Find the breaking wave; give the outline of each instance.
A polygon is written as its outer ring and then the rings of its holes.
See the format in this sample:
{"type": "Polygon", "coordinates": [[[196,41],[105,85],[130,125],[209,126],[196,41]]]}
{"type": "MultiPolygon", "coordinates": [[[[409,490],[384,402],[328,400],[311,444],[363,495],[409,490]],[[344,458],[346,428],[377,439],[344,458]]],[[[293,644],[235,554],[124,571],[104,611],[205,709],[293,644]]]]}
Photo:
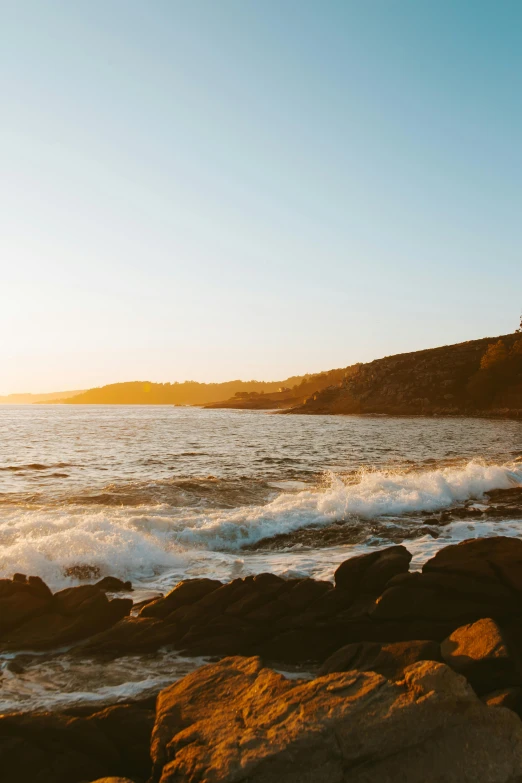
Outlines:
{"type": "Polygon", "coordinates": [[[345,478],[330,473],[324,486],[293,492],[283,492],[274,499],[262,505],[245,505],[235,508],[194,509],[163,504],[139,507],[93,507],[89,505],[33,508],[15,505],[3,508],[0,517],[0,575],[10,575],[16,570],[40,575],[54,587],[72,582],[63,575],[72,566],[85,564],[95,567],[102,575],[109,574],[151,585],[161,573],[179,574],[179,578],[188,573],[203,553],[238,553],[243,546],[283,533],[288,533],[307,526],[323,526],[340,521],[348,525],[350,521],[377,520],[371,527],[385,529],[391,522],[386,518],[442,510],[471,499],[480,500],[487,491],[522,486],[522,468],[520,464],[494,465],[471,462],[464,466],[411,472],[372,471],[345,478]]]}

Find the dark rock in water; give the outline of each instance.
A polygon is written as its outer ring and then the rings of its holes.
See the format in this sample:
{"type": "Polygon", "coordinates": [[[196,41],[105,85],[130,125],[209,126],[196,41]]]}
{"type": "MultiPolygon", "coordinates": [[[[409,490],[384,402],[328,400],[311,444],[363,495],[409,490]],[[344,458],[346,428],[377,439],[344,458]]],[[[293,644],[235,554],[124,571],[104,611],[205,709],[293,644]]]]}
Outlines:
{"type": "Polygon", "coordinates": [[[522,594],[522,540],[510,537],[499,536],[490,538],[474,539],[441,549],[436,555],[425,563],[423,567],[423,573],[430,572],[439,572],[451,573],[492,583],[501,584],[518,594],[522,594]]]}
{"type": "Polygon", "coordinates": [[[26,580],[19,579],[15,580],[0,579],[0,638],[5,633],[18,626],[32,617],[44,612],[50,606],[53,596],[47,585],[39,577],[31,576],[26,580]]]}
{"type": "Polygon", "coordinates": [[[423,662],[406,668],[403,682],[393,683],[374,673],[351,672],[331,674],[308,682],[290,681],[263,666],[258,658],[231,658],[203,667],[159,693],[151,746],[153,769],[151,781],[165,783],[215,781],[221,783],[347,783],[389,783],[395,781],[433,783],[515,783],[522,775],[522,725],[517,716],[507,710],[492,710],[480,702],[463,678],[441,663],[423,662]]]}
{"type": "Polygon", "coordinates": [[[74,648],[74,654],[79,656],[88,655],[95,655],[115,657],[123,655],[128,655],[154,651],[169,642],[171,635],[169,627],[156,618],[138,617],[126,617],[106,630],[94,635],[74,648]]]}
{"type": "Polygon", "coordinates": [[[348,645],[338,650],[324,662],[319,671],[320,675],[352,670],[363,671],[373,671],[384,676],[388,679],[394,680],[403,678],[405,668],[420,661],[442,661],[439,643],[432,641],[416,641],[399,642],[387,644],[362,642],[348,645]]]}
{"type": "Polygon", "coordinates": [[[371,614],[376,621],[420,618],[453,620],[459,626],[486,617],[504,621],[509,618],[520,614],[522,594],[522,540],[505,537],[476,539],[443,548],[423,566],[422,573],[394,577],[389,582],[371,614]]]}
{"type": "Polygon", "coordinates": [[[112,601],[107,600],[103,603],[96,601],[74,612],[51,611],[39,614],[11,631],[2,635],[0,643],[0,648],[6,650],[42,650],[56,648],[91,636],[113,625],[130,613],[133,602],[129,599],[117,599],[112,601]]]}
{"type": "Polygon", "coordinates": [[[96,587],[101,590],[109,592],[129,592],[133,590],[131,581],[124,581],[112,576],[106,576],[94,585],[96,587]]]}
{"type": "Polygon", "coordinates": [[[213,592],[218,588],[223,586],[221,582],[216,580],[202,578],[200,579],[192,579],[179,582],[173,590],[165,596],[147,604],[140,612],[141,616],[149,617],[164,618],[180,607],[190,603],[196,602],[208,594],[213,592]]]}
{"type": "Polygon", "coordinates": [[[101,575],[100,567],[86,564],[78,564],[66,568],[64,571],[65,576],[81,580],[94,579],[99,579],[101,575]]]}
{"type": "Polygon", "coordinates": [[[15,573],[13,576],[13,582],[20,582],[24,583],[27,582],[27,575],[20,573],[15,573]]]}
{"type": "Polygon", "coordinates": [[[42,713],[4,715],[0,716],[0,780],[9,783],[80,783],[105,776],[122,776],[145,780],[150,772],[149,742],[154,719],[154,712],[140,709],[131,705],[118,705],[85,717],[72,717],[67,715],[42,713]]]}
{"type": "Polygon", "coordinates": [[[444,661],[456,671],[464,675],[479,695],[507,686],[522,685],[522,662],[519,652],[511,649],[506,635],[492,619],[484,618],[473,624],[457,628],[441,645],[441,653],[444,661]]]}
{"type": "Polygon", "coordinates": [[[404,546],[399,545],[375,552],[351,558],[343,562],[337,569],[335,573],[335,584],[337,588],[350,592],[354,596],[364,593],[379,595],[386,584],[393,576],[407,572],[412,556],[404,546]]]}

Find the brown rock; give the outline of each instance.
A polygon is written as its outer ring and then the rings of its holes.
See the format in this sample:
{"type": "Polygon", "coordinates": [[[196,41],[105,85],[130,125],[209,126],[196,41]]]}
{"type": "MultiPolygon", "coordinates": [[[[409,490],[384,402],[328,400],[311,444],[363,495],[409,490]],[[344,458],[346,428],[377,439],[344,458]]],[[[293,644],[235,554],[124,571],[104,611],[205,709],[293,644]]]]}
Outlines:
{"type": "Polygon", "coordinates": [[[338,650],[324,662],[319,671],[320,675],[352,670],[363,671],[373,671],[382,675],[388,679],[395,680],[403,677],[405,668],[420,661],[441,661],[440,645],[433,641],[408,641],[387,644],[366,642],[351,644],[338,650]]]}
{"type": "Polygon", "coordinates": [[[474,539],[443,548],[431,559],[424,564],[422,572],[442,572],[458,574],[479,580],[500,584],[517,593],[522,593],[522,540],[510,537],[499,536],[480,539],[474,539]]]}
{"type": "Polygon", "coordinates": [[[106,576],[95,584],[94,586],[101,590],[109,592],[129,592],[133,590],[131,581],[124,581],[112,576],[106,576]]]}
{"type": "Polygon", "coordinates": [[[379,595],[388,581],[395,575],[407,572],[412,556],[404,546],[396,545],[379,551],[357,556],[343,562],[335,572],[335,584],[338,589],[347,591],[354,596],[364,593],[379,595]]]}
{"type": "Polygon", "coordinates": [[[403,682],[391,683],[378,674],[356,672],[332,674],[308,682],[290,681],[263,667],[258,658],[231,658],[201,668],[159,694],[151,747],[154,783],[191,783],[210,781],[222,783],[384,783],[441,783],[513,783],[522,773],[522,725],[517,716],[507,710],[488,708],[480,702],[464,679],[442,664],[424,661],[406,669],[403,682]]]}
{"type": "Polygon", "coordinates": [[[108,629],[92,636],[74,648],[72,652],[78,656],[93,655],[115,657],[122,655],[143,653],[154,651],[163,645],[169,643],[172,633],[170,628],[163,622],[155,618],[141,617],[126,617],[108,629]]]}
{"type": "Polygon", "coordinates": [[[106,600],[100,604],[96,601],[80,603],[74,614],[70,605],[68,613],[62,613],[54,609],[54,603],[49,608],[53,610],[38,614],[16,628],[3,634],[1,648],[7,650],[42,650],[55,648],[71,643],[98,633],[112,626],[124,617],[129,614],[132,607],[132,601],[128,599],[117,599],[110,602],[101,594],[106,600]]]}
{"type": "Polygon", "coordinates": [[[201,600],[205,596],[215,592],[218,588],[223,587],[222,583],[216,580],[202,578],[200,579],[192,579],[179,582],[173,590],[165,596],[147,604],[140,612],[140,616],[148,617],[165,618],[177,609],[188,604],[196,603],[201,600]]]}
{"type": "Polygon", "coordinates": [[[505,635],[496,623],[490,617],[456,629],[441,645],[441,653],[444,661],[456,671],[464,675],[479,695],[507,686],[522,684],[522,663],[518,654],[511,650],[505,635]]]}
{"type": "Polygon", "coordinates": [[[135,783],[128,778],[116,777],[105,777],[103,778],[99,778],[95,781],[92,781],[92,783],[135,783]]]}

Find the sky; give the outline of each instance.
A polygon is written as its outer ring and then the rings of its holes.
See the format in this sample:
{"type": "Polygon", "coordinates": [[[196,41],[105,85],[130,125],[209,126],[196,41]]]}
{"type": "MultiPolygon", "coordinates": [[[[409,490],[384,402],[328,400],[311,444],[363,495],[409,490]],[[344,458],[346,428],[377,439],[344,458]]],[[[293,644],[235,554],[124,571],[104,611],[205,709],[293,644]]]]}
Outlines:
{"type": "Polygon", "coordinates": [[[515,331],[522,307],[522,45],[522,4],[515,0],[53,0],[0,0],[0,394],[79,389],[127,380],[163,381],[249,379],[271,380],[348,365],[397,353],[515,331]]]}

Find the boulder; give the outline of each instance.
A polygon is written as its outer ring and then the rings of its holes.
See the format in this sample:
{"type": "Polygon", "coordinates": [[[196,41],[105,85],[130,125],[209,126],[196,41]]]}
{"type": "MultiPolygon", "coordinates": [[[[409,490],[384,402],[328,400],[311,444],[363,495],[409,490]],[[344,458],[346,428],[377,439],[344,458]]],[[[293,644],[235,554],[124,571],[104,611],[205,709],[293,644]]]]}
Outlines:
{"type": "Polygon", "coordinates": [[[0,780],[5,783],[84,783],[88,780],[102,779],[106,776],[130,776],[139,780],[147,779],[150,772],[149,746],[151,731],[154,721],[154,712],[130,705],[119,705],[93,714],[87,717],[75,717],[63,714],[43,713],[0,715],[0,780]]]}
{"type": "Polygon", "coordinates": [[[456,671],[464,675],[476,692],[481,695],[500,688],[522,684],[522,662],[517,651],[511,648],[506,635],[491,618],[485,618],[457,629],[441,643],[441,653],[444,661],[456,671]]]}
{"type": "Polygon", "coordinates": [[[133,590],[131,581],[124,581],[112,576],[106,576],[96,583],[95,585],[98,589],[109,592],[129,592],[133,590]]]}
{"type": "Polygon", "coordinates": [[[6,650],[42,650],[56,648],[91,636],[109,628],[131,612],[132,600],[128,599],[116,599],[110,602],[106,599],[105,594],[100,592],[105,600],[101,602],[97,600],[86,602],[78,607],[75,612],[69,607],[68,611],[59,611],[61,604],[50,604],[51,610],[40,613],[11,631],[3,633],[0,648],[6,650]]]}
{"type": "Polygon", "coordinates": [[[489,709],[476,696],[463,678],[441,663],[423,662],[406,668],[402,682],[393,683],[373,672],[334,673],[309,681],[291,681],[262,666],[259,658],[230,658],[203,667],[159,693],[151,746],[153,769],[151,783],[195,783],[199,781],[226,783],[394,783],[441,783],[513,783],[522,773],[522,724],[516,714],[504,709],[489,709]]]}
{"type": "Polygon", "coordinates": [[[165,596],[147,604],[140,612],[140,616],[148,617],[165,618],[177,609],[188,604],[196,603],[202,598],[223,586],[222,583],[217,580],[202,578],[200,579],[192,579],[179,582],[174,589],[165,596]]]}
{"type": "Polygon", "coordinates": [[[320,675],[353,670],[362,671],[374,671],[391,680],[397,680],[403,677],[405,668],[419,661],[441,661],[440,645],[436,642],[421,640],[386,644],[375,642],[364,642],[347,645],[338,650],[324,662],[319,671],[320,675]]]}
{"type": "Polygon", "coordinates": [[[111,627],[90,637],[80,644],[73,648],[72,653],[79,656],[92,655],[112,657],[150,652],[155,651],[171,640],[171,629],[163,622],[155,618],[141,617],[126,617],[111,627]]]}
{"type": "Polygon", "coordinates": [[[469,540],[443,548],[432,558],[423,565],[423,573],[432,572],[439,572],[456,574],[484,582],[500,584],[517,594],[522,594],[522,540],[511,537],[499,536],[469,540]]]}
{"type": "Polygon", "coordinates": [[[385,549],[351,558],[343,562],[335,572],[335,584],[338,589],[347,591],[354,596],[366,593],[377,595],[381,593],[387,583],[393,576],[407,572],[412,556],[404,546],[396,545],[385,549]]]}
{"type": "Polygon", "coordinates": [[[490,707],[502,707],[510,709],[522,719],[522,687],[512,687],[510,688],[506,688],[492,692],[483,696],[481,700],[490,707]]]}

